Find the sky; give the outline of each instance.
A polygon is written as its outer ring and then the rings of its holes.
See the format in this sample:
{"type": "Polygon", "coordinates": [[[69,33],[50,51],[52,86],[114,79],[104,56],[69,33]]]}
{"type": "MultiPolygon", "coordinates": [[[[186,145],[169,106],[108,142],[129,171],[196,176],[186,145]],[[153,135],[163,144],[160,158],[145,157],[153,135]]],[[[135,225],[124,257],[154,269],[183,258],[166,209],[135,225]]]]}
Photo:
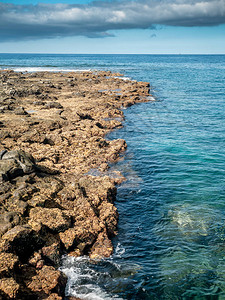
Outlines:
{"type": "Polygon", "coordinates": [[[0,2],[0,53],[63,53],[124,54],[225,54],[225,0],[100,0],[96,1],[88,0],[42,0],[38,1],[24,0],[6,0],[0,2]]]}

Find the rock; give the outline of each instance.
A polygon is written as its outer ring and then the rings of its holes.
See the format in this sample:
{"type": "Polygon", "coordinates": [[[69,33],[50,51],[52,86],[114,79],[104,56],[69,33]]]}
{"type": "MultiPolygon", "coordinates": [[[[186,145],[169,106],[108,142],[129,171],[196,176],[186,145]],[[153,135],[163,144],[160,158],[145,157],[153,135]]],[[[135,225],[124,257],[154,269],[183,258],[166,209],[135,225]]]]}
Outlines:
{"type": "Polygon", "coordinates": [[[70,227],[71,223],[71,218],[69,217],[65,214],[60,209],[56,208],[45,208],[37,207],[30,210],[30,219],[29,223],[32,227],[32,223],[38,223],[41,225],[43,225],[53,232],[59,232],[64,231],[70,227]]]}
{"type": "Polygon", "coordinates": [[[4,253],[0,253],[0,278],[7,276],[7,277],[13,275],[13,272],[15,267],[18,263],[18,257],[11,253],[6,253],[2,252],[4,253]]]}
{"type": "Polygon", "coordinates": [[[89,114],[80,112],[77,112],[77,115],[81,118],[79,119],[84,120],[88,119],[89,120],[93,120],[93,119],[89,114]]]}
{"type": "Polygon", "coordinates": [[[26,261],[34,250],[38,249],[43,245],[43,241],[41,237],[37,236],[33,230],[27,225],[18,225],[11,229],[6,233],[2,236],[1,242],[0,244],[0,248],[2,251],[15,253],[20,259],[22,261],[26,261]]]}
{"type": "Polygon", "coordinates": [[[86,176],[80,178],[79,183],[80,186],[89,198],[95,200],[93,201],[98,201],[96,202],[97,206],[100,202],[105,201],[109,202],[108,201],[113,203],[116,197],[117,190],[112,180],[107,176],[101,177],[86,176]],[[96,199],[98,198],[99,200],[96,199]]]}
{"type": "Polygon", "coordinates": [[[8,150],[3,150],[1,151],[0,152],[0,160],[1,160],[3,156],[7,151],[8,150]]]}
{"type": "Polygon", "coordinates": [[[22,217],[26,213],[28,206],[27,202],[16,199],[16,197],[12,197],[8,199],[6,203],[7,209],[10,212],[14,212],[19,213],[22,217]]]}
{"type": "Polygon", "coordinates": [[[23,176],[21,175],[32,173],[35,169],[35,162],[33,157],[29,154],[21,150],[17,150],[19,151],[12,151],[6,152],[8,151],[1,152],[0,169],[0,173],[2,177],[2,181],[4,181],[12,179],[18,176],[23,176]]]}
{"type": "Polygon", "coordinates": [[[39,100],[38,101],[34,101],[33,104],[33,105],[38,106],[43,106],[47,103],[39,100]]]}
{"type": "Polygon", "coordinates": [[[99,217],[101,221],[105,222],[108,234],[111,236],[115,235],[116,233],[117,226],[118,220],[118,212],[115,206],[111,203],[104,202],[100,205],[99,210],[99,217]]]}
{"type": "Polygon", "coordinates": [[[93,259],[101,259],[104,257],[109,257],[113,252],[113,248],[112,243],[109,239],[105,230],[99,234],[97,239],[95,243],[93,245],[90,251],[90,258],[93,259]]]}
{"type": "Polygon", "coordinates": [[[52,72],[25,73],[0,71],[0,110],[1,114],[0,129],[0,234],[0,275],[3,280],[0,290],[0,299],[43,299],[54,300],[65,299],[65,287],[66,281],[60,272],[55,270],[59,265],[60,257],[64,252],[74,256],[87,255],[95,259],[111,255],[112,245],[109,238],[116,233],[118,214],[113,204],[116,197],[116,184],[121,182],[122,176],[109,171],[105,177],[110,162],[119,160],[122,152],[127,148],[124,140],[109,141],[105,137],[112,129],[122,126],[123,114],[121,107],[145,101],[149,84],[128,81],[111,77],[120,75],[109,72],[56,73],[52,72]],[[37,162],[27,152],[31,153],[37,158],[37,162]],[[36,113],[27,116],[28,111],[36,113]]]}
{"type": "Polygon", "coordinates": [[[56,102],[49,102],[45,104],[45,108],[49,109],[53,108],[62,109],[63,107],[60,103],[56,102]]]}
{"type": "Polygon", "coordinates": [[[67,277],[61,272],[54,269],[53,267],[49,266],[43,266],[42,270],[37,271],[37,275],[33,276],[31,281],[27,283],[27,287],[32,291],[30,292],[39,293],[45,293],[45,295],[50,295],[51,293],[55,293],[60,296],[64,295],[65,288],[67,280],[67,277]]]}
{"type": "Polygon", "coordinates": [[[28,262],[29,262],[29,264],[35,267],[37,266],[38,262],[42,260],[42,257],[40,251],[36,252],[34,252],[32,256],[30,258],[28,262]]]}
{"type": "Polygon", "coordinates": [[[81,224],[75,228],[71,228],[64,232],[59,234],[61,240],[67,250],[77,247],[83,254],[84,249],[91,246],[97,237],[98,231],[94,230],[92,226],[89,223],[87,226],[87,222],[83,222],[81,226],[81,224]]]}
{"type": "Polygon", "coordinates": [[[10,229],[15,226],[19,224],[20,220],[20,217],[18,213],[14,212],[6,212],[0,215],[0,236],[1,236],[10,229]]]}
{"type": "Polygon", "coordinates": [[[60,259],[62,252],[61,254],[60,243],[59,241],[55,241],[57,242],[53,242],[51,245],[43,247],[41,251],[42,251],[42,255],[46,263],[50,264],[56,267],[59,267],[60,263],[60,259]]]}
{"type": "Polygon", "coordinates": [[[28,115],[27,111],[25,111],[24,107],[19,107],[15,109],[14,112],[16,115],[28,115]]]}
{"type": "Polygon", "coordinates": [[[18,150],[14,151],[11,151],[7,152],[2,156],[2,160],[10,160],[14,159],[20,166],[23,171],[24,174],[28,174],[34,171],[35,169],[35,161],[32,155],[22,150],[18,150]]]}
{"type": "Polygon", "coordinates": [[[17,294],[19,289],[19,285],[12,277],[10,278],[6,278],[0,279],[0,296],[3,295],[3,299],[16,299],[17,294]]]}
{"type": "Polygon", "coordinates": [[[59,234],[61,241],[66,249],[68,250],[69,249],[73,246],[75,246],[76,242],[76,239],[78,239],[78,235],[75,229],[74,228],[70,228],[64,232],[59,234]]]}
{"type": "Polygon", "coordinates": [[[7,160],[0,160],[0,167],[1,181],[5,181],[16,177],[19,176],[23,175],[23,171],[18,162],[13,159],[9,159],[7,160]]]}

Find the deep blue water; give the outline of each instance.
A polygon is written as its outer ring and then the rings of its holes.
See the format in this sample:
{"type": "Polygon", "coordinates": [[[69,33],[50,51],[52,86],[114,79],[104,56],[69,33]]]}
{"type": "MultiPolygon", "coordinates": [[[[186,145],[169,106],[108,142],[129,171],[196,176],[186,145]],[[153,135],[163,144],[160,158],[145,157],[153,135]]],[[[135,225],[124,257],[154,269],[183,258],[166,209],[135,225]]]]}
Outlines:
{"type": "Polygon", "coordinates": [[[0,55],[0,68],[12,68],[19,70],[45,68],[50,70],[87,69],[111,70],[120,72],[132,79],[150,82],[155,101],[136,105],[124,111],[125,115],[124,127],[110,134],[108,139],[123,138],[127,141],[128,149],[121,161],[114,168],[121,170],[128,180],[119,187],[116,205],[120,215],[118,235],[114,239],[115,253],[112,257],[97,264],[92,264],[87,258],[73,259],[64,258],[62,269],[69,275],[68,294],[78,295],[84,299],[190,299],[225,299],[225,146],[225,55],[60,55],[0,55]]]}

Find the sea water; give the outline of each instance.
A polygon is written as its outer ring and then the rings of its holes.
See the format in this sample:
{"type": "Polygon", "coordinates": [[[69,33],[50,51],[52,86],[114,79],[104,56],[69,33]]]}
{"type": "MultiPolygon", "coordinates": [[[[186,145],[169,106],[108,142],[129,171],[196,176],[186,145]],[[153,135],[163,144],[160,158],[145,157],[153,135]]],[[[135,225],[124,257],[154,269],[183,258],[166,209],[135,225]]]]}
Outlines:
{"type": "Polygon", "coordinates": [[[115,251],[112,257],[97,263],[90,262],[87,257],[77,258],[63,257],[61,268],[68,276],[67,294],[91,300],[112,299],[220,299],[225,299],[225,127],[225,55],[50,55],[0,54],[0,69],[9,68],[19,71],[52,70],[109,70],[123,73],[125,77],[137,80],[149,81],[155,100],[133,106],[124,110],[125,118],[122,128],[111,133],[107,139],[123,138],[127,141],[128,149],[120,162],[112,167],[122,171],[128,180],[119,186],[116,204],[120,215],[117,235],[113,240],[115,251]]]}

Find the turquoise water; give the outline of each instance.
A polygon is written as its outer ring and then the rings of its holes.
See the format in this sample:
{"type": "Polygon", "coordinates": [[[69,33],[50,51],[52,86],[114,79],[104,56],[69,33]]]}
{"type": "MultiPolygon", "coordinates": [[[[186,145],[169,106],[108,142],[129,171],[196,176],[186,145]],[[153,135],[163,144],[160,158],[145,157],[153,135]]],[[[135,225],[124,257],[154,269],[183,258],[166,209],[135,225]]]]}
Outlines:
{"type": "Polygon", "coordinates": [[[69,276],[68,294],[78,295],[84,299],[201,299],[225,299],[225,146],[225,55],[204,56],[198,55],[53,55],[0,55],[0,68],[11,67],[17,70],[47,69],[51,70],[84,69],[96,69],[118,71],[131,78],[150,82],[155,101],[136,105],[124,111],[125,115],[124,127],[110,134],[108,139],[123,138],[127,141],[128,149],[121,161],[114,168],[121,170],[128,179],[118,189],[117,205],[120,215],[118,235],[114,239],[115,253],[112,257],[94,265],[86,258],[74,259],[64,258],[62,268],[69,276]]]}

